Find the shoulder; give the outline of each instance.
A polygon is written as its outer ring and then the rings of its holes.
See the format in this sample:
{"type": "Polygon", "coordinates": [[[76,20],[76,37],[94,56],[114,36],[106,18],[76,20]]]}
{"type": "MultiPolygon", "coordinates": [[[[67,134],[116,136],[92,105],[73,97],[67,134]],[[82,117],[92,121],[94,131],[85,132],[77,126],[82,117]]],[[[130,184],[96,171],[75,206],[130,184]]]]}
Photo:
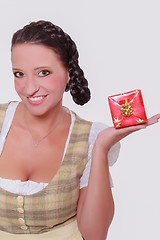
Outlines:
{"type": "Polygon", "coordinates": [[[73,120],[74,119],[75,119],[77,123],[81,123],[82,125],[86,125],[90,126],[90,138],[96,138],[97,135],[106,128],[107,128],[110,126],[106,124],[101,122],[95,122],[88,120],[85,119],[79,116],[78,114],[71,110],[66,107],[64,107],[67,112],[71,114],[73,120]]]}
{"type": "Polygon", "coordinates": [[[4,104],[0,104],[0,122],[3,122],[6,111],[8,107],[9,103],[2,103],[4,104]]]}
{"type": "Polygon", "coordinates": [[[0,106],[0,111],[6,111],[9,105],[12,106],[16,105],[20,102],[16,101],[12,101],[5,103],[1,103],[0,106]]]}
{"type": "Polygon", "coordinates": [[[92,125],[91,132],[92,130],[93,134],[97,134],[105,129],[109,127],[110,126],[106,124],[101,122],[93,122],[92,125]]]}
{"type": "Polygon", "coordinates": [[[2,127],[4,120],[7,108],[8,108],[9,103],[3,103],[5,104],[0,104],[0,133],[2,128],[2,127]]]}
{"type": "Polygon", "coordinates": [[[0,112],[5,112],[8,107],[9,103],[2,103],[4,104],[0,104],[0,112]]]}
{"type": "Polygon", "coordinates": [[[68,109],[66,110],[68,111],[72,114],[70,115],[74,115],[76,120],[76,122],[83,124],[81,125],[86,125],[90,126],[90,135],[91,139],[92,137],[96,137],[100,132],[104,130],[104,129],[110,127],[106,124],[101,122],[95,122],[88,120],[85,119],[81,117],[76,113],[75,112],[68,109]]]}
{"type": "Polygon", "coordinates": [[[0,104],[0,132],[6,115],[8,111],[14,112],[15,109],[18,104],[18,103],[17,101],[13,101],[11,102],[0,104]]]}
{"type": "Polygon", "coordinates": [[[16,101],[10,101],[12,102],[4,103],[0,104],[0,116],[4,114],[6,114],[4,113],[8,110],[9,106],[11,108],[15,108],[18,104],[20,102],[16,101]]]}
{"type": "Polygon", "coordinates": [[[84,119],[76,114],[74,111],[71,111],[71,114],[74,114],[75,117],[77,122],[87,125],[92,125],[93,122],[88,120],[84,119]]]}
{"type": "Polygon", "coordinates": [[[92,122],[84,119],[79,116],[73,111],[70,111],[69,109],[69,111],[71,115],[72,122],[74,125],[73,130],[77,132],[78,136],[79,134],[81,135],[85,135],[89,137],[90,132],[92,124],[92,122]]]}
{"type": "Polygon", "coordinates": [[[106,124],[101,122],[93,122],[91,128],[90,133],[90,137],[89,141],[91,142],[95,141],[95,140],[100,132],[109,127],[110,126],[106,124]]]}

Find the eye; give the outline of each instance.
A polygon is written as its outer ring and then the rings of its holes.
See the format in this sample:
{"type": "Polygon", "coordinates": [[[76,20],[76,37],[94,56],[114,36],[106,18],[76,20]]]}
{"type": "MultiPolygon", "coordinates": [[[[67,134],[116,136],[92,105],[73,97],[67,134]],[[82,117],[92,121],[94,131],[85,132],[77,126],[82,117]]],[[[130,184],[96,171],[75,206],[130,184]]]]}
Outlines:
{"type": "Polygon", "coordinates": [[[20,78],[24,76],[25,75],[21,72],[15,72],[13,73],[16,78],[20,78]]]}
{"type": "Polygon", "coordinates": [[[39,76],[42,77],[44,77],[50,74],[50,71],[46,70],[43,70],[39,72],[39,76]]]}

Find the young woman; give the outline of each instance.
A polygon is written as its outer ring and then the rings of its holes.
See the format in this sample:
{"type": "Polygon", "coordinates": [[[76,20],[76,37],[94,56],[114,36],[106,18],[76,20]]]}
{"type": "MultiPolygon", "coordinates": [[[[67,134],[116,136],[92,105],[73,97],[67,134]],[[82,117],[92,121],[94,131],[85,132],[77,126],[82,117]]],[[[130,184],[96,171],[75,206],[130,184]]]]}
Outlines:
{"type": "Polygon", "coordinates": [[[112,182],[109,173],[109,164],[113,164],[116,160],[119,152],[119,141],[131,133],[146,127],[157,122],[160,117],[160,114],[154,116],[145,124],[116,130],[103,124],[90,122],[82,119],[73,112],[62,106],[63,93],[69,90],[75,103],[82,105],[88,102],[90,98],[90,91],[82,70],[78,64],[78,52],[75,44],[69,36],[62,29],[47,21],[38,21],[30,24],[15,33],[12,40],[11,57],[16,90],[22,101],[0,105],[0,127],[1,131],[0,146],[0,238],[4,240],[25,239],[29,240],[40,239],[74,240],[78,239],[93,240],[106,240],[108,230],[114,214],[114,204],[111,189],[112,182]]]}

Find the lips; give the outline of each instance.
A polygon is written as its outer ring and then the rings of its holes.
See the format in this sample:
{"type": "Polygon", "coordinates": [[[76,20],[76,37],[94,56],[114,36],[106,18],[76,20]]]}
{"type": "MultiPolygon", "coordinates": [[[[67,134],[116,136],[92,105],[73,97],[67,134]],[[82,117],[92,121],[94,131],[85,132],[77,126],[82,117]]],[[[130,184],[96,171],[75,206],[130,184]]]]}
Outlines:
{"type": "Polygon", "coordinates": [[[46,94],[45,96],[41,96],[29,97],[27,98],[29,103],[33,105],[38,105],[44,102],[46,97],[48,96],[46,94]]]}

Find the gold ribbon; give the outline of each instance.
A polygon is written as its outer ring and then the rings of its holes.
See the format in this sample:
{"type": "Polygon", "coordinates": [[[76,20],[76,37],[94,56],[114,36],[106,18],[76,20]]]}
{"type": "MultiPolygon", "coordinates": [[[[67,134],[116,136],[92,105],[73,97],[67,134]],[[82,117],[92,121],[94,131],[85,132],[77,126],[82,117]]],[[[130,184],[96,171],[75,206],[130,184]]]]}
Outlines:
{"type": "Polygon", "coordinates": [[[125,104],[122,104],[121,107],[121,114],[126,117],[128,117],[132,115],[133,111],[133,110],[132,106],[128,103],[127,98],[125,98],[125,104]]]}

